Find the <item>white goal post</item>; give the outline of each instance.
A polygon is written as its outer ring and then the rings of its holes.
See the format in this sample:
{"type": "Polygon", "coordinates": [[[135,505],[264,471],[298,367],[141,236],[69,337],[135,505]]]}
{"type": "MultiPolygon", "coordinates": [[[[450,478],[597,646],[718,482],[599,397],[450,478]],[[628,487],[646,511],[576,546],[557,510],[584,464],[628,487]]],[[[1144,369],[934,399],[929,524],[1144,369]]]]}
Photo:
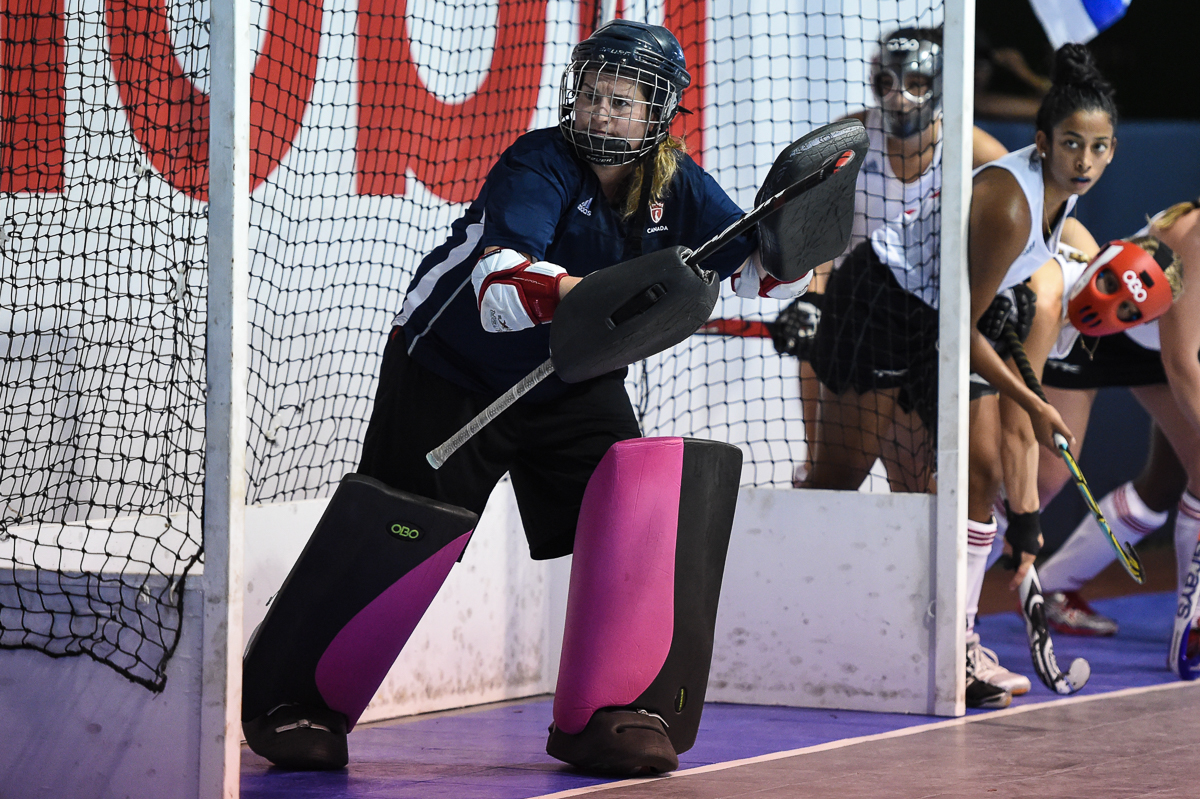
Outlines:
{"type": "MultiPolygon", "coordinates": [[[[389,54],[361,25],[387,11],[385,0],[292,0],[290,7],[312,15],[308,59],[287,80],[313,79],[302,109],[266,109],[294,115],[288,144],[271,153],[273,171],[254,175],[255,158],[276,145],[252,134],[254,72],[275,13],[270,0],[215,0],[209,20],[170,21],[164,36],[180,53],[172,62],[207,98],[207,193],[202,199],[165,177],[164,161],[151,159],[125,95],[105,3],[94,0],[35,0],[63,10],[65,133],[86,165],[70,167],[56,202],[55,233],[76,224],[79,237],[129,238],[129,261],[170,261],[185,245],[206,252],[203,424],[187,418],[183,435],[203,438],[203,499],[125,515],[95,502],[76,514],[0,526],[0,564],[33,585],[47,572],[86,581],[142,545],[201,530],[173,552],[160,548],[140,566],[165,596],[186,585],[180,620],[155,692],[94,660],[0,645],[0,680],[14,680],[0,709],[30,730],[28,747],[0,759],[0,779],[29,780],[30,754],[80,797],[152,789],[188,797],[236,797],[239,791],[242,646],[336,480],[356,463],[386,326],[421,255],[438,245],[468,200],[431,178],[419,147],[390,137],[410,109],[388,106],[389,54]],[[135,755],[168,735],[182,741],[152,780],[135,755]],[[90,208],[89,193],[109,168],[129,170],[112,181],[120,200],[90,208]],[[207,227],[160,246],[175,213],[205,220],[207,227]],[[72,769],[111,768],[114,781],[98,787],[81,784],[72,769]],[[361,147],[368,139],[390,146],[382,179],[361,147]],[[66,758],[89,747],[132,754],[114,765],[96,755],[66,758]],[[154,222],[139,228],[122,215],[134,204],[154,222]],[[281,340],[297,346],[286,363],[271,361],[281,340]],[[74,696],[99,695],[96,720],[74,696]],[[115,120],[103,136],[91,128],[98,117],[115,120]],[[362,109],[393,111],[383,124],[362,109]],[[255,271],[264,263],[278,272],[268,281],[255,271]],[[203,562],[193,569],[196,541],[202,541],[203,562]],[[127,549],[97,544],[106,533],[127,549]]],[[[794,360],[775,357],[769,339],[688,342],[631,374],[630,393],[660,434],[698,435],[737,443],[748,456],[718,625],[711,699],[961,715],[964,711],[968,290],[965,265],[971,157],[974,0],[751,0],[752,19],[741,0],[625,0],[625,14],[669,22],[700,8],[704,19],[687,52],[706,54],[696,116],[705,119],[697,157],[744,209],[783,144],[870,101],[864,77],[880,31],[896,24],[944,25],[945,73],[936,495],[797,491],[790,488],[791,465],[805,453],[794,360]],[[805,628],[793,610],[810,602],[836,614],[840,602],[854,607],[846,617],[903,630],[907,638],[888,652],[908,659],[904,695],[857,705],[826,689],[837,666],[829,652],[865,644],[850,623],[805,628]],[[815,553],[850,564],[877,531],[885,528],[879,549],[904,577],[873,567],[836,574],[804,559],[815,553]],[[868,596],[867,583],[894,579],[912,605],[901,609],[868,596]],[[773,676],[796,670],[794,654],[819,652],[805,667],[809,688],[785,686],[773,676]],[[794,521],[798,513],[831,527],[816,548],[794,521]],[[639,383],[642,374],[664,377],[669,402],[639,383]],[[747,657],[744,641],[761,633],[764,645],[747,657]],[[779,412],[767,422],[755,415],[764,406],[779,412]]],[[[564,567],[529,562],[508,486],[495,493],[486,541],[474,543],[450,581],[468,598],[432,611],[452,618],[481,596],[502,593],[503,624],[474,620],[493,635],[467,656],[451,642],[431,657],[460,662],[454,685],[423,685],[423,696],[386,696],[370,707],[372,719],[552,691],[566,589],[564,567]],[[470,667],[488,688],[463,688],[470,667]]],[[[488,71],[487,58],[502,39],[497,20],[517,8],[542,11],[541,76],[527,88],[529,128],[555,124],[557,81],[582,24],[580,0],[411,0],[407,12],[414,39],[411,80],[433,85],[421,102],[466,107],[488,71]],[[420,37],[455,25],[433,12],[448,7],[480,19],[469,59],[420,37]]],[[[0,261],[6,266],[51,238],[31,190],[0,196],[0,261]]],[[[26,288],[46,273],[106,258],[91,252],[20,264],[26,288]]],[[[725,291],[717,314],[767,319],[779,307],[745,303],[725,291]]],[[[60,346],[67,336],[38,320],[36,354],[60,346]]],[[[199,283],[198,268],[145,278],[178,286],[199,283]]],[[[152,304],[134,285],[132,302],[115,314],[135,318],[152,304]]],[[[846,695],[879,689],[861,674],[843,683],[846,695]]],[[[474,165],[456,170],[461,186],[480,178],[474,165]]],[[[171,468],[198,475],[190,454],[171,468]]],[[[486,159],[464,145],[462,163],[486,159]]],[[[126,590],[128,605],[141,609],[142,596],[126,590]]],[[[182,10],[163,0],[164,18],[182,10]]],[[[82,333],[64,348],[81,349],[82,333]]],[[[97,449],[121,449],[107,438],[97,449]]]]}

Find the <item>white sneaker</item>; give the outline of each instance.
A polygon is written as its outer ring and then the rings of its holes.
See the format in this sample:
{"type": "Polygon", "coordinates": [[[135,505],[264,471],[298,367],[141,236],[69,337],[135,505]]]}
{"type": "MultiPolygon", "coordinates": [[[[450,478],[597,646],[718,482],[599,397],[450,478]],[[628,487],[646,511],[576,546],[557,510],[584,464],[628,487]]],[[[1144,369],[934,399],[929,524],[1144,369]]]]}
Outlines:
{"type": "Polygon", "coordinates": [[[1012,695],[1017,696],[1027,693],[1031,687],[1030,681],[1027,677],[1010,671],[1000,665],[994,651],[982,646],[978,633],[967,633],[967,655],[976,678],[1009,691],[1012,695]]]}

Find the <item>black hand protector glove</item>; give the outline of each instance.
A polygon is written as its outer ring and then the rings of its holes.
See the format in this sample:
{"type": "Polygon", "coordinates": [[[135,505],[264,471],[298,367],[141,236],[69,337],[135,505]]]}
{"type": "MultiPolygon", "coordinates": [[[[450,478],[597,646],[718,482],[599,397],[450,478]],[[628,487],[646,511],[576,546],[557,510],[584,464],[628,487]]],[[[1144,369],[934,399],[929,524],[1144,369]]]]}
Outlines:
{"type": "Polygon", "coordinates": [[[802,359],[806,358],[821,317],[821,302],[824,296],[820,294],[804,294],[797,298],[784,308],[770,328],[774,345],[778,353],[792,355],[802,359]]]}
{"type": "Polygon", "coordinates": [[[998,293],[977,324],[977,328],[991,343],[1001,357],[1006,358],[1010,355],[1008,346],[1003,336],[1005,322],[1013,324],[1019,339],[1023,342],[1028,336],[1036,310],[1037,294],[1024,282],[998,293]]]}
{"type": "Polygon", "coordinates": [[[1005,534],[1005,539],[1012,549],[1012,557],[1008,564],[1014,571],[1020,563],[1022,553],[1039,554],[1041,547],[1040,512],[1016,513],[1010,511],[1006,500],[1006,510],[1008,521],[1008,527],[1005,534]]]}

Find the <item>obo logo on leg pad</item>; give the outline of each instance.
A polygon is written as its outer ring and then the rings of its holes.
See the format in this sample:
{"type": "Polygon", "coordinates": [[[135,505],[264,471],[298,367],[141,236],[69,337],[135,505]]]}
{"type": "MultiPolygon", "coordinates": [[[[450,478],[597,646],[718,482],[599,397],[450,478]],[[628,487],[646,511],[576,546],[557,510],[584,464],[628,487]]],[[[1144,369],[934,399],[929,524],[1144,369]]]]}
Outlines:
{"type": "Polygon", "coordinates": [[[419,539],[423,534],[419,529],[410,525],[400,522],[394,522],[388,528],[389,534],[397,538],[401,539],[414,541],[419,539]]]}

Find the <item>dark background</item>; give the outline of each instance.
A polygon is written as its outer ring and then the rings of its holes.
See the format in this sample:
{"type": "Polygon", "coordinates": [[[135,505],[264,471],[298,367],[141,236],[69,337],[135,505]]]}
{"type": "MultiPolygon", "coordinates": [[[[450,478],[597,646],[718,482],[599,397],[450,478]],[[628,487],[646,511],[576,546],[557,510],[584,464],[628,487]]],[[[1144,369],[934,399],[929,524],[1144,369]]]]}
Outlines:
{"type": "MultiPolygon", "coordinates": [[[[1101,243],[1133,233],[1145,223],[1146,217],[1172,204],[1200,196],[1200,77],[1195,56],[1200,46],[1200,3],[1193,0],[1133,0],[1126,16],[1088,43],[1102,72],[1115,88],[1119,115],[1117,156],[1101,181],[1079,202],[1078,217],[1101,243]]],[[[1094,407],[1080,464],[1097,498],[1138,474],[1144,461],[1149,435],[1149,417],[1125,389],[1102,389],[1094,407]]],[[[1017,48],[1036,72],[1048,76],[1054,52],[1027,0],[978,0],[976,25],[992,46],[1017,48]]],[[[1047,554],[1058,548],[1086,513],[1085,505],[1072,485],[1068,485],[1042,514],[1047,554]]],[[[978,119],[977,124],[1000,139],[1011,150],[1033,143],[1033,122],[978,119]]],[[[999,72],[988,90],[1023,93],[1023,85],[999,72]]],[[[1166,529],[1146,541],[1151,545],[1169,540],[1170,521],[1166,529]]]]}
{"type": "MultiPolygon", "coordinates": [[[[1196,54],[1200,37],[1200,3],[1195,0],[1133,0],[1126,15],[1088,44],[1101,70],[1116,90],[1119,113],[1123,119],[1200,119],[1200,83],[1198,79],[1196,54]]],[[[976,0],[977,32],[983,33],[994,47],[1013,47],[1022,53],[1031,67],[1040,74],[1049,76],[1054,52],[1027,0],[976,0]]],[[[1022,88],[1014,79],[1006,85],[1010,90],[1022,88]]],[[[996,89],[1006,88],[998,75],[996,89]]],[[[1186,156],[1194,160],[1199,156],[1193,151],[1186,156]]]]}

